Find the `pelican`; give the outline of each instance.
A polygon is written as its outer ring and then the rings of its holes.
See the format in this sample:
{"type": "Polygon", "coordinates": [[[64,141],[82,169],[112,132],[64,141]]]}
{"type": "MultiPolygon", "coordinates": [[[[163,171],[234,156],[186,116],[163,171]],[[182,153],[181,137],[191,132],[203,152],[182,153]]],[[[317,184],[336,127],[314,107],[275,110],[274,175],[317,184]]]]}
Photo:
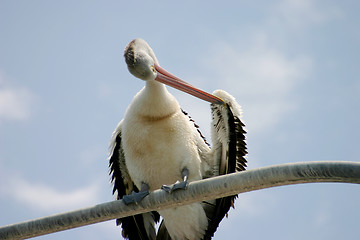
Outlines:
{"type": "MultiPolygon", "coordinates": [[[[151,191],[161,188],[169,193],[186,188],[189,182],[246,169],[246,149],[244,125],[240,119],[241,109],[239,105],[231,95],[221,90],[217,90],[211,94],[196,88],[170,73],[161,67],[153,51],[143,39],[135,39],[128,44],[123,52],[129,72],[136,77],[145,81],[145,86],[137,93],[128,107],[124,117],[117,126],[113,134],[110,146],[109,168],[113,187],[113,194],[117,194],[117,199],[123,199],[126,204],[138,203],[151,191]],[[211,125],[212,149],[207,143],[194,122],[180,107],[176,99],[167,91],[165,84],[180,90],[211,103],[212,121],[211,125]]],[[[137,239],[157,239],[190,240],[211,239],[219,224],[233,204],[236,196],[232,196],[203,202],[117,219],[117,224],[122,226],[122,237],[132,240],[137,239]],[[160,214],[163,219],[157,232],[154,224],[160,221],[160,214]]]]}

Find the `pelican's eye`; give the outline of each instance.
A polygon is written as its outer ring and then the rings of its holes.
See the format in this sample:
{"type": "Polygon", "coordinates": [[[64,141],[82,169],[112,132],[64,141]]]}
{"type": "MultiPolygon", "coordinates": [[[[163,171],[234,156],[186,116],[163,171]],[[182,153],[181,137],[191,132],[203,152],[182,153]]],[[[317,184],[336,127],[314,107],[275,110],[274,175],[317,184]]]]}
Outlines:
{"type": "Polygon", "coordinates": [[[150,69],[154,72],[152,73],[157,73],[157,72],[154,66],[152,65],[151,64],[150,69]]]}

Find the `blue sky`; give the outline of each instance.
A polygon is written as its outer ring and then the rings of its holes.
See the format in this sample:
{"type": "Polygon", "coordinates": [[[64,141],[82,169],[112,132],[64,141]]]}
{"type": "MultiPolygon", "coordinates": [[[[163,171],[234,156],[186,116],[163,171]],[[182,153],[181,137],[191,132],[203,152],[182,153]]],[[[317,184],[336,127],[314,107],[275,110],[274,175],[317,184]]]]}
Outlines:
{"type": "MultiPolygon", "coordinates": [[[[123,49],[130,40],[141,37],[151,45],[163,67],[194,85],[208,91],[224,89],[234,96],[242,106],[248,132],[249,168],[292,162],[326,160],[359,161],[360,73],[359,1],[321,1],[299,0],[257,1],[179,1],[172,3],[165,1],[138,1],[134,4],[117,1],[17,1],[2,0],[0,6],[0,225],[4,225],[88,206],[113,200],[108,173],[107,150],[112,131],[123,116],[127,106],[144,84],[128,73],[123,57],[123,49]]],[[[236,209],[230,211],[228,219],[223,220],[214,239],[354,239],[358,237],[358,223],[360,195],[359,186],[350,184],[304,184],[270,189],[242,194],[236,202],[236,209]]],[[[44,236],[37,239],[120,239],[120,230],[113,221],[44,236]]],[[[208,104],[176,90],[170,89],[182,106],[198,122],[206,136],[210,138],[210,112],[208,104]]]]}

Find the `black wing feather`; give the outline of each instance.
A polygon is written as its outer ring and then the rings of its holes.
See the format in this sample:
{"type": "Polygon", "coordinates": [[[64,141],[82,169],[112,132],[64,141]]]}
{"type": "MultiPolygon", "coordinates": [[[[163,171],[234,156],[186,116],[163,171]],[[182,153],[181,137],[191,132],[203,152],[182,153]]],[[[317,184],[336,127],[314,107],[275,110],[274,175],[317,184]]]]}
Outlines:
{"type": "MultiPolygon", "coordinates": [[[[212,106],[213,114],[216,114],[218,118],[219,118],[214,127],[219,131],[226,131],[220,128],[224,127],[224,124],[227,124],[228,139],[229,139],[226,151],[227,159],[227,167],[225,168],[225,172],[219,174],[227,174],[239,171],[245,170],[247,160],[246,162],[245,156],[247,153],[246,148],[244,124],[240,120],[239,116],[234,115],[231,108],[229,104],[224,105],[226,106],[212,106]],[[222,116],[225,112],[227,116],[222,116]],[[224,107],[223,111],[219,110],[224,107]]],[[[217,199],[214,208],[211,212],[212,216],[208,216],[209,220],[209,224],[205,234],[203,240],[210,240],[213,236],[218,226],[224,217],[227,216],[227,212],[229,211],[230,207],[234,207],[234,201],[237,196],[235,195],[217,199]]]]}

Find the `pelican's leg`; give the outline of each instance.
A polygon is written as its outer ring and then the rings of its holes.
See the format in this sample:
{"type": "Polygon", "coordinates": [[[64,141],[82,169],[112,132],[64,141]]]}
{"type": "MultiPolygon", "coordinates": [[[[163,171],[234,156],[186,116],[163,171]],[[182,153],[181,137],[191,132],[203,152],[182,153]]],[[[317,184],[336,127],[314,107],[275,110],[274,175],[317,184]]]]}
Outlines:
{"type": "Polygon", "coordinates": [[[144,183],[142,183],[141,188],[142,189],[138,192],[131,191],[133,192],[129,195],[126,195],[122,198],[125,204],[127,205],[131,203],[135,203],[137,204],[145,197],[149,194],[149,188],[148,184],[144,183]]]}
{"type": "Polygon", "coordinates": [[[184,168],[181,173],[182,173],[182,177],[183,181],[181,182],[177,181],[175,184],[169,185],[164,185],[160,188],[163,190],[169,193],[171,193],[176,190],[181,189],[186,189],[188,185],[188,181],[189,171],[187,168],[184,168]]]}

